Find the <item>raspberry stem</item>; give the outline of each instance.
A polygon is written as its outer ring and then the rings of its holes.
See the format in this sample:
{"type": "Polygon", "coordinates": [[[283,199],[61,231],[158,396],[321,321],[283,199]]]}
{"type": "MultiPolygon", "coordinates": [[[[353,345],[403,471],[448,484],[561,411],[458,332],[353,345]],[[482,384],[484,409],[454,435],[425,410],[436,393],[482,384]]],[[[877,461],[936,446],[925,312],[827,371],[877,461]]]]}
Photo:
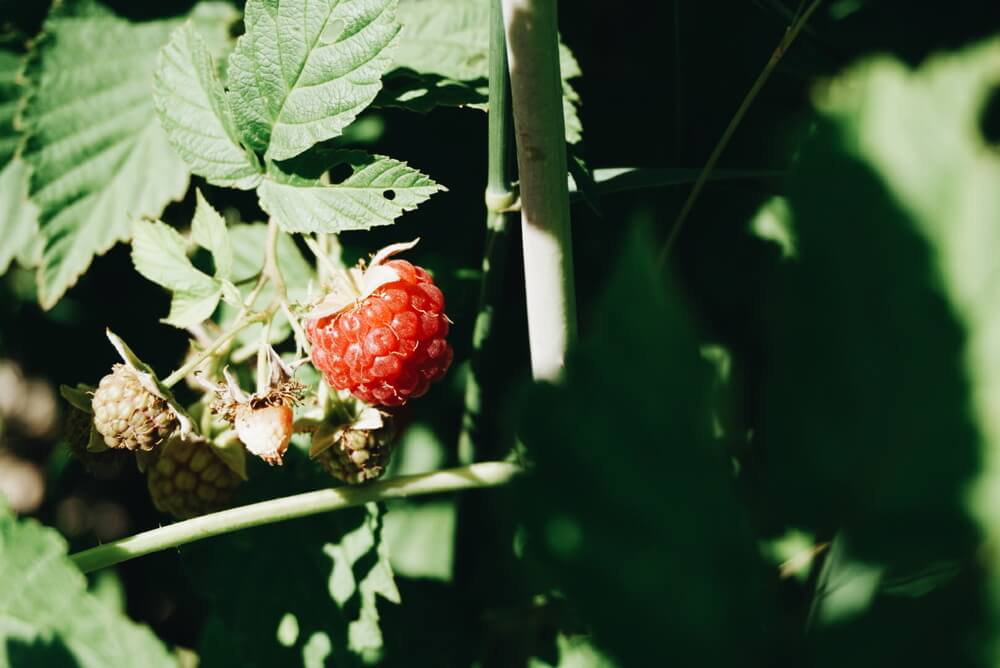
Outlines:
{"type": "Polygon", "coordinates": [[[505,462],[485,462],[463,467],[416,475],[405,476],[355,487],[338,487],[279,498],[222,511],[165,526],[73,554],[71,558],[84,574],[151,553],[177,547],[199,540],[239,530],[379,501],[422,495],[499,486],[509,483],[523,471],[519,466],[505,462]]]}
{"type": "Polygon", "coordinates": [[[567,163],[558,44],[556,2],[549,0],[503,0],[513,111],[516,132],[530,351],[533,376],[539,380],[558,380],[562,374],[567,349],[576,338],[576,314],[567,176],[567,163]]]}
{"type": "Polygon", "coordinates": [[[463,415],[458,445],[459,462],[467,464],[490,456],[500,449],[486,442],[489,431],[484,422],[483,408],[494,404],[490,397],[485,395],[495,390],[495,383],[487,363],[497,357],[492,354],[493,324],[504,287],[509,241],[509,230],[515,215],[508,211],[516,199],[511,162],[514,134],[503,17],[500,0],[492,0],[489,61],[488,154],[488,177],[485,195],[487,232],[482,262],[479,298],[473,334],[473,348],[470,358],[470,369],[466,382],[463,415]]]}

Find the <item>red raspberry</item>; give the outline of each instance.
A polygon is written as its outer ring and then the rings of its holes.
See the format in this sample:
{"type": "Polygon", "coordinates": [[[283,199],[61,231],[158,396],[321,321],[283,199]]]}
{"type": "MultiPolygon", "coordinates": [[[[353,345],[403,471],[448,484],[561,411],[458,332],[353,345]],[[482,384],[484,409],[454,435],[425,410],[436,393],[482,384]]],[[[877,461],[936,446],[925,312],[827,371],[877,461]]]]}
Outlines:
{"type": "Polygon", "coordinates": [[[449,321],[444,313],[444,295],[426,271],[404,260],[391,260],[383,263],[398,274],[400,279],[380,286],[370,295],[339,312],[308,321],[305,326],[306,335],[312,345],[312,360],[332,388],[349,390],[354,396],[372,405],[396,406],[426,393],[431,383],[443,377],[452,362],[453,352],[445,337],[449,329],[449,321]]]}

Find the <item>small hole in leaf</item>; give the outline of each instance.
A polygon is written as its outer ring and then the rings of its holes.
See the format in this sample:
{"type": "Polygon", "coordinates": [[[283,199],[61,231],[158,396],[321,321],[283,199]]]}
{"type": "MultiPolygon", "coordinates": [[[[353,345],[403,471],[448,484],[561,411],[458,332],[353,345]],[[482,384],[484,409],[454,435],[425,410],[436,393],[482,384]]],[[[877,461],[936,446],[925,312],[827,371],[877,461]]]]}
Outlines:
{"type": "Polygon", "coordinates": [[[387,200],[391,201],[395,199],[396,195],[394,190],[391,189],[383,191],[383,197],[387,200]]]}
{"type": "Polygon", "coordinates": [[[337,41],[345,27],[344,21],[338,19],[328,23],[322,32],[321,39],[324,44],[329,44],[337,41]]]}
{"type": "Polygon", "coordinates": [[[980,119],[980,128],[986,142],[996,147],[1000,148],[1000,86],[996,86],[989,94],[980,119]]]}
{"type": "Polygon", "coordinates": [[[352,175],[354,170],[350,164],[346,162],[343,162],[332,167],[329,172],[330,179],[331,183],[340,183],[347,179],[352,175]]]}

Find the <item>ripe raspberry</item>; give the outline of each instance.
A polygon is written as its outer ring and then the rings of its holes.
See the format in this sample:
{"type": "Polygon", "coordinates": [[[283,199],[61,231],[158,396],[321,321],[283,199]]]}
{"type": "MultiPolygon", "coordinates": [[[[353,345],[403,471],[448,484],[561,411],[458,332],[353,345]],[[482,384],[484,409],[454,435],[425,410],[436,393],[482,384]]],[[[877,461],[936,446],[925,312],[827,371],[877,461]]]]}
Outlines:
{"type": "Polygon", "coordinates": [[[234,425],[239,438],[250,452],[272,465],[281,464],[293,433],[293,412],[290,406],[283,404],[255,407],[248,403],[238,405],[235,411],[234,425]]]}
{"type": "Polygon", "coordinates": [[[387,419],[383,427],[376,430],[347,428],[338,431],[331,446],[319,453],[315,458],[331,476],[349,484],[358,484],[381,477],[384,473],[392,453],[394,444],[395,431],[392,421],[387,419]]]}
{"type": "MultiPolygon", "coordinates": [[[[65,425],[65,437],[72,453],[81,463],[88,473],[98,479],[105,480],[117,477],[131,458],[128,452],[109,448],[100,452],[93,452],[88,449],[93,432],[93,420],[90,414],[73,406],[70,406],[65,425]]],[[[97,434],[94,438],[101,438],[97,434]]]]}
{"type": "Polygon", "coordinates": [[[178,419],[170,409],[166,401],[146,389],[135,372],[127,366],[119,364],[113,367],[113,372],[102,378],[93,397],[94,425],[110,448],[149,451],[166,441],[179,426],[178,419]]]}
{"type": "Polygon", "coordinates": [[[147,471],[147,484],[154,506],[162,512],[168,513],[179,519],[186,519],[222,509],[229,504],[240,479],[213,450],[208,441],[199,437],[172,438],[162,449],[159,458],[147,471]]]}
{"type": "Polygon", "coordinates": [[[445,338],[449,329],[449,322],[444,312],[444,296],[426,271],[404,260],[390,260],[383,264],[398,274],[398,280],[383,284],[365,298],[336,313],[307,321],[305,327],[307,337],[312,345],[312,360],[332,388],[347,390],[360,399],[373,405],[397,406],[426,393],[431,383],[441,378],[451,364],[453,352],[445,338]]]}

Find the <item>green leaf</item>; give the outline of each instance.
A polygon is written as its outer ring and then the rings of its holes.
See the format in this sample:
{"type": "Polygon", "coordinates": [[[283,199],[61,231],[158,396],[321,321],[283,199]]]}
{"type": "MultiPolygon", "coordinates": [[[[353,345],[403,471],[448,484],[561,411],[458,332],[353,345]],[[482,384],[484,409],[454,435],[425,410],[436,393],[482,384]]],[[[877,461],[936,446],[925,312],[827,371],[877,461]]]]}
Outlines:
{"type": "Polygon", "coordinates": [[[9,161],[0,173],[0,275],[5,272],[13,258],[26,254],[31,258],[34,254],[32,250],[38,232],[38,209],[28,198],[30,169],[21,159],[15,157],[9,161]]]}
{"type": "MultiPolygon", "coordinates": [[[[229,234],[233,250],[233,263],[232,280],[245,285],[263,269],[267,236],[267,225],[263,223],[233,225],[230,229],[229,234]]],[[[305,259],[292,238],[286,234],[279,234],[277,249],[277,263],[286,284],[290,299],[305,302],[310,284],[315,281],[315,273],[313,267],[305,259]]]]}
{"type": "Polygon", "coordinates": [[[233,252],[225,220],[207,201],[199,188],[196,192],[196,207],[192,223],[192,238],[194,242],[212,253],[215,266],[215,278],[225,279],[231,276],[233,264],[233,252]]]}
{"type": "Polygon", "coordinates": [[[398,502],[390,504],[384,520],[384,537],[389,546],[389,552],[393,570],[402,576],[447,581],[452,580],[454,555],[454,541],[456,522],[456,504],[450,500],[428,502],[398,502]]]}
{"type": "Polygon", "coordinates": [[[140,221],[135,224],[132,245],[132,260],[138,272],[148,279],[173,292],[170,315],[163,321],[179,328],[194,326],[211,317],[222,295],[221,283],[196,269],[187,257],[185,240],[175,229],[159,221],[140,221]]]}
{"type": "Polygon", "coordinates": [[[888,56],[865,60],[814,91],[815,117],[808,123],[786,191],[789,219],[794,221],[796,261],[775,263],[774,281],[761,287],[768,296],[766,329],[753,337],[765,343],[756,402],[762,408],[752,446],[769,465],[759,488],[768,490],[777,520],[816,532],[837,528],[846,547],[847,598],[836,603],[854,618],[831,625],[818,613],[813,653],[829,665],[963,665],[975,654],[994,666],[997,654],[970,638],[968,631],[1000,620],[999,565],[992,547],[1000,537],[1000,337],[1000,294],[996,290],[996,257],[1000,247],[1000,154],[982,135],[981,116],[1000,75],[1000,40],[930,57],[916,70],[888,56]],[[892,597],[896,577],[903,577],[910,595],[937,588],[930,596],[892,597]],[[926,577],[954,562],[962,571],[953,584],[944,577],[926,577]],[[992,597],[994,619],[987,623],[984,603],[992,597]],[[884,574],[883,593],[873,588],[876,572],[884,574]],[[983,571],[995,581],[987,588],[983,571]]]}
{"type": "Polygon", "coordinates": [[[787,199],[778,195],[768,200],[760,209],[751,222],[751,229],[756,236],[773,242],[779,246],[781,250],[782,257],[787,258],[795,257],[795,237],[794,222],[787,199]]]}
{"type": "Polygon", "coordinates": [[[38,278],[40,303],[50,309],[87,268],[95,255],[107,251],[114,243],[129,237],[132,222],[144,216],[157,217],[167,203],[184,195],[188,181],[187,169],[170,145],[155,116],[151,92],[157,52],[178,23],[175,19],[131,24],[90,3],[68,3],[50,14],[26,71],[33,93],[22,116],[29,137],[23,157],[33,169],[31,198],[40,206],[41,233],[45,242],[38,278]]]}
{"type": "Polygon", "coordinates": [[[380,650],[383,644],[380,628],[376,597],[380,596],[393,603],[400,603],[400,596],[395,584],[386,542],[381,539],[381,512],[376,504],[368,504],[366,517],[360,526],[343,536],[339,543],[326,545],[324,551],[335,563],[330,579],[330,592],[336,602],[343,608],[352,597],[357,595],[360,600],[360,611],[357,619],[351,621],[348,630],[348,642],[351,650],[360,655],[380,650]],[[374,564],[359,575],[354,571],[362,558],[370,553],[376,554],[374,564]]]}
{"type": "Polygon", "coordinates": [[[520,435],[536,466],[532,474],[512,496],[521,500],[520,513],[526,524],[525,557],[536,559],[557,589],[565,594],[592,630],[594,644],[625,665],[751,665],[770,615],[763,595],[763,568],[736,497],[729,461],[712,436],[711,369],[703,360],[688,317],[657,269],[651,252],[656,246],[645,233],[631,237],[591,318],[588,335],[568,359],[565,382],[558,387],[541,383],[524,397],[520,435]]]}
{"type": "Polygon", "coordinates": [[[616,668],[617,664],[604,655],[592,645],[589,638],[585,636],[570,636],[560,633],[556,639],[557,648],[559,653],[558,662],[553,664],[538,658],[532,658],[528,668],[616,668]]]}
{"type": "Polygon", "coordinates": [[[317,156],[305,156],[303,160],[280,164],[269,164],[269,177],[259,187],[260,202],[263,209],[276,218],[283,229],[289,232],[314,232],[335,233],[392,224],[403,212],[411,210],[434,194],[444,188],[403,162],[383,156],[370,156],[357,152],[325,152],[317,156]],[[341,183],[326,185],[321,178],[329,168],[345,162],[349,162],[354,172],[341,183]]]}
{"type": "Polygon", "coordinates": [[[229,62],[229,96],[246,144],[270,160],[290,159],[322,141],[336,137],[374,98],[381,86],[381,77],[392,62],[388,49],[393,43],[400,27],[395,18],[396,0],[327,0],[288,2],[273,0],[248,0],[245,12],[246,33],[240,38],[229,62]]]}
{"type": "Polygon", "coordinates": [[[174,31],[169,43],[162,50],[154,84],[154,103],[161,123],[174,147],[194,172],[217,185],[251,190],[259,183],[262,170],[255,155],[240,144],[239,134],[214,62],[204,41],[191,22],[174,31]]]}
{"type": "MultiPolygon", "coordinates": [[[[437,106],[455,106],[486,107],[489,51],[490,5],[488,0],[402,0],[399,5],[398,14],[403,30],[394,56],[397,69],[389,79],[386,94],[379,96],[379,103],[385,106],[397,106],[423,112],[437,106]]],[[[568,80],[583,75],[579,65],[569,48],[560,42],[560,66],[563,83],[563,108],[567,143],[578,143],[582,138],[582,125],[578,113],[580,98],[568,80]]]]}
{"type": "MultiPolygon", "coordinates": [[[[247,297],[253,288],[254,280],[263,269],[268,231],[265,223],[234,225],[228,230],[233,249],[233,263],[232,280],[239,284],[243,300],[247,297]]],[[[311,287],[315,287],[315,273],[313,267],[304,258],[292,238],[283,232],[278,236],[277,263],[285,281],[290,301],[302,303],[309,301],[311,287]]],[[[271,342],[275,345],[285,340],[291,333],[291,329],[283,313],[278,312],[271,327],[271,342]]],[[[242,332],[237,339],[240,345],[260,340],[262,325],[253,325],[242,332]]],[[[271,302],[274,297],[274,284],[268,283],[260,293],[256,302],[258,308],[271,302]]],[[[224,303],[220,310],[222,323],[233,323],[239,309],[224,303]]]]}
{"type": "Polygon", "coordinates": [[[81,668],[124,668],[137,665],[168,668],[176,663],[164,647],[148,629],[137,625],[116,609],[88,593],[86,579],[66,556],[67,545],[57,532],[30,520],[16,520],[0,502],[0,570],[4,575],[4,583],[0,590],[0,666],[77,666],[81,668]]]}
{"type": "Polygon", "coordinates": [[[23,87],[19,84],[18,77],[24,64],[22,55],[9,51],[0,49],[0,164],[6,164],[13,156],[21,137],[14,127],[15,116],[23,94],[23,87]]]}
{"type": "Polygon", "coordinates": [[[490,22],[490,9],[488,1],[435,0],[405,1],[400,2],[397,15],[404,28],[394,56],[396,66],[407,68],[417,73],[435,74],[454,81],[471,81],[488,78],[488,49],[490,22]]]}

